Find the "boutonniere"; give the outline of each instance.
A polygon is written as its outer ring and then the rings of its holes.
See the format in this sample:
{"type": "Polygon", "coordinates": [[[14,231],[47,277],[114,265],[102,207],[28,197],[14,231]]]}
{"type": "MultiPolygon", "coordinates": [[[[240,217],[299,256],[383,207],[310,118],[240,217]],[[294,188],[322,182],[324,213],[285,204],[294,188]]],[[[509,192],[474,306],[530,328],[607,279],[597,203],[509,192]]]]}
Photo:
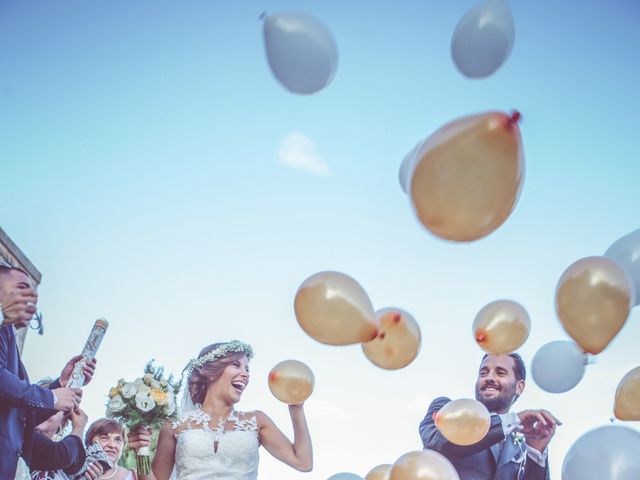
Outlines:
{"type": "Polygon", "coordinates": [[[520,446],[525,443],[525,438],[523,434],[519,432],[516,432],[512,433],[512,440],[514,444],[515,445],[520,446]]]}

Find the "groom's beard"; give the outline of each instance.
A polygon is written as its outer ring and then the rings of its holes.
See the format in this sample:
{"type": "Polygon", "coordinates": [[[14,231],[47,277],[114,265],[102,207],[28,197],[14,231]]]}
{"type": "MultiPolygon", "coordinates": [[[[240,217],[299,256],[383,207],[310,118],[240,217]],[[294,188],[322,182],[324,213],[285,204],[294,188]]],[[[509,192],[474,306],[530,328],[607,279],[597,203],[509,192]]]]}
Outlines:
{"type": "Polygon", "coordinates": [[[485,398],[482,393],[483,389],[488,385],[486,383],[481,386],[476,385],[475,395],[476,399],[482,403],[491,413],[504,413],[508,412],[511,406],[517,397],[516,388],[516,383],[514,382],[513,384],[503,389],[498,385],[494,383],[490,385],[499,391],[499,394],[495,396],[485,398]]]}

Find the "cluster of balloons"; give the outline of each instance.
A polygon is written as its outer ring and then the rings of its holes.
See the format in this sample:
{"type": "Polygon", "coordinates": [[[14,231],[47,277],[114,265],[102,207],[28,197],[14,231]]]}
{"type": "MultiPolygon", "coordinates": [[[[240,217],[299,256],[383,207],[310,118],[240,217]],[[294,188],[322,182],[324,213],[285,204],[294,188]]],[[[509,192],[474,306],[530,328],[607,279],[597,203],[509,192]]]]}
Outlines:
{"type": "Polygon", "coordinates": [[[367,294],[361,285],[351,277],[343,273],[330,271],[313,274],[303,282],[295,295],[294,308],[297,320],[302,329],[310,336],[321,343],[332,345],[348,345],[360,343],[365,356],[374,364],[385,369],[397,369],[405,367],[417,357],[421,344],[421,333],[418,324],[411,314],[399,308],[385,308],[375,312],[367,294]]]}
{"type": "Polygon", "coordinates": [[[436,451],[430,450],[409,452],[399,457],[393,465],[385,464],[379,465],[370,470],[364,478],[352,473],[343,472],[331,476],[327,480],[459,480],[458,474],[455,468],[448,459],[436,451]]]}
{"type": "Polygon", "coordinates": [[[338,57],[336,44],[331,33],[326,26],[314,17],[303,13],[277,13],[270,15],[263,14],[263,36],[268,63],[275,78],[289,91],[299,94],[312,94],[328,86],[334,78],[337,66],[338,57]]]}
{"type": "Polygon", "coordinates": [[[315,384],[315,377],[311,369],[303,362],[296,360],[286,360],[279,363],[272,368],[268,376],[268,384],[271,392],[277,399],[287,404],[296,404],[304,402],[312,394],[315,384]]]}
{"type": "Polygon", "coordinates": [[[486,236],[498,228],[507,219],[517,202],[524,178],[524,163],[522,143],[518,122],[520,116],[517,111],[510,115],[500,112],[489,112],[462,117],[444,125],[406,155],[400,167],[400,183],[405,192],[409,194],[413,208],[418,219],[427,230],[443,239],[460,242],[474,241],[486,236]]]}

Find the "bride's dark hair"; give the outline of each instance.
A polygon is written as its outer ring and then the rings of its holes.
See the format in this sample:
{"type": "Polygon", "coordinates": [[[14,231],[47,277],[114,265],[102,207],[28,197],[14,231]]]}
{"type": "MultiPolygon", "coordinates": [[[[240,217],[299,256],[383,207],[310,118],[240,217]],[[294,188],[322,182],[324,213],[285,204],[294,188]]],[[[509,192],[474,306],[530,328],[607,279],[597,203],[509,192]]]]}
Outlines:
{"type": "MultiPolygon", "coordinates": [[[[197,405],[203,403],[209,386],[220,378],[225,368],[237,360],[246,355],[241,351],[239,352],[230,352],[223,357],[194,368],[188,378],[188,387],[190,396],[193,403],[197,405]]],[[[225,343],[214,343],[204,348],[197,357],[200,358],[223,345],[225,343]]]]}

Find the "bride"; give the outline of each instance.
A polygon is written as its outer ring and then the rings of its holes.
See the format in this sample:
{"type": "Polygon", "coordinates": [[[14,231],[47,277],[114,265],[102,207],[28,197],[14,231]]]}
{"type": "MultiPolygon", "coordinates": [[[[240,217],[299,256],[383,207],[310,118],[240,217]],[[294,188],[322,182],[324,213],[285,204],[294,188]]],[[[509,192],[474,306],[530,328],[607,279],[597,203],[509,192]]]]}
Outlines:
{"type": "MultiPolygon", "coordinates": [[[[290,441],[266,414],[260,411],[243,413],[234,409],[249,381],[248,361],[254,356],[251,346],[235,340],[227,343],[215,343],[202,350],[198,358],[191,360],[186,368],[188,384],[180,420],[171,424],[167,423],[160,430],[157,447],[152,465],[152,474],[140,476],[140,480],[169,480],[175,467],[176,480],[198,480],[214,478],[222,480],[256,480],[259,458],[258,451],[260,444],[274,457],[299,471],[308,472],[312,470],[312,446],[302,404],[289,405],[294,434],[294,443],[290,441]]],[[[128,435],[129,447],[136,450],[151,443],[150,431],[146,428],[138,428],[128,435]]]]}

